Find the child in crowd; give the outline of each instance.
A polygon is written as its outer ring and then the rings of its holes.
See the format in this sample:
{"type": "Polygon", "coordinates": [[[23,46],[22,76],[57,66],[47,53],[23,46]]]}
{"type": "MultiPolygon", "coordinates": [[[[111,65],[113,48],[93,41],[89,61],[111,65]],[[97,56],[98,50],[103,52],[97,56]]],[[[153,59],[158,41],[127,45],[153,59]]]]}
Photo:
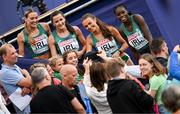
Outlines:
{"type": "Polygon", "coordinates": [[[49,59],[49,64],[54,72],[53,75],[60,80],[62,80],[62,78],[59,72],[62,67],[63,63],[64,65],[63,58],[60,56],[56,56],[49,59]]]}

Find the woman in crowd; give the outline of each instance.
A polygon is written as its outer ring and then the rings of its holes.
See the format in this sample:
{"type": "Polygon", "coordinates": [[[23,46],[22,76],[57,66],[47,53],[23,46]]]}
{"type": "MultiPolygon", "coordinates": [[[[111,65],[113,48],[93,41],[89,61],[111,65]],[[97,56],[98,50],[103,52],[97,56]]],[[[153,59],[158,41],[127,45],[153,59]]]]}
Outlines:
{"type": "Polygon", "coordinates": [[[92,103],[96,108],[99,114],[112,114],[112,112],[107,101],[106,93],[107,91],[107,82],[109,79],[109,78],[106,72],[104,63],[96,62],[92,64],[91,60],[86,59],[84,62],[85,71],[83,83],[85,87],[87,94],[89,97],[92,103]]]}
{"type": "Polygon", "coordinates": [[[139,60],[139,63],[142,76],[148,78],[149,80],[150,87],[148,91],[146,92],[149,94],[154,98],[158,105],[159,111],[159,113],[163,114],[167,112],[167,110],[165,109],[163,104],[161,100],[162,93],[164,89],[167,76],[166,77],[165,71],[166,71],[164,67],[150,54],[145,54],[141,55],[141,56],[139,60]]]}
{"type": "Polygon", "coordinates": [[[21,56],[25,56],[25,46],[29,50],[33,58],[40,59],[48,59],[50,57],[48,41],[48,37],[51,33],[49,26],[47,23],[38,23],[38,13],[34,11],[31,9],[30,9],[25,12],[25,21],[24,25],[25,27],[23,31],[18,34],[17,38],[19,49],[19,53],[21,56]]]}
{"type": "Polygon", "coordinates": [[[123,37],[129,45],[136,59],[138,60],[139,56],[145,53],[150,53],[149,44],[150,44],[152,40],[152,36],[146,23],[144,19],[141,15],[137,14],[133,14],[129,13],[126,6],[122,4],[115,7],[114,12],[117,17],[122,23],[120,27],[120,32],[123,37]]]}
{"type": "Polygon", "coordinates": [[[52,57],[53,56],[57,55],[55,54],[59,54],[61,55],[65,52],[69,50],[73,50],[77,51],[78,57],[80,57],[84,54],[86,49],[85,44],[85,39],[80,29],[76,26],[71,26],[67,21],[63,13],[58,11],[56,11],[51,14],[51,20],[56,29],[54,30],[52,34],[49,38],[49,43],[52,57]],[[79,47],[82,46],[82,49],[79,47]]]}
{"type": "Polygon", "coordinates": [[[106,52],[107,56],[120,57],[127,62],[129,59],[129,62],[131,62],[128,55],[124,53],[127,48],[128,48],[128,44],[126,42],[121,36],[117,29],[112,26],[110,26],[103,22],[99,19],[93,15],[88,13],[89,14],[85,14],[82,18],[82,23],[86,30],[87,29],[90,33],[86,39],[86,51],[88,52],[92,51],[93,47],[95,47],[96,51],[104,50],[106,52]]]}

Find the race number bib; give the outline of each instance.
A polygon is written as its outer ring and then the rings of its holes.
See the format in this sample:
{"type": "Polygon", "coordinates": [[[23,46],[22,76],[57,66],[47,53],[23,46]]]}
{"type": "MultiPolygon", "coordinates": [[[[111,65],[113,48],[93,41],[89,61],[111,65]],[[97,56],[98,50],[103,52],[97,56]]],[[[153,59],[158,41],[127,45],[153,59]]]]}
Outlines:
{"type": "Polygon", "coordinates": [[[40,54],[49,50],[47,39],[47,35],[43,34],[44,35],[41,35],[35,38],[34,39],[36,43],[35,42],[35,46],[31,46],[32,49],[35,54],[40,54]]]}
{"type": "Polygon", "coordinates": [[[62,54],[67,51],[72,50],[78,51],[79,47],[78,41],[77,40],[73,38],[74,39],[69,39],[58,43],[58,46],[61,52],[61,54],[62,54]]]}
{"type": "Polygon", "coordinates": [[[105,54],[112,54],[118,50],[117,44],[116,43],[114,39],[113,38],[110,42],[110,40],[106,38],[107,39],[105,39],[101,41],[96,43],[96,47],[98,51],[103,50],[107,53],[105,54]]]}
{"type": "Polygon", "coordinates": [[[137,50],[139,50],[147,44],[148,42],[143,36],[141,32],[141,31],[138,30],[140,29],[136,29],[136,32],[132,34],[129,36],[128,37],[129,44],[137,50]]]}

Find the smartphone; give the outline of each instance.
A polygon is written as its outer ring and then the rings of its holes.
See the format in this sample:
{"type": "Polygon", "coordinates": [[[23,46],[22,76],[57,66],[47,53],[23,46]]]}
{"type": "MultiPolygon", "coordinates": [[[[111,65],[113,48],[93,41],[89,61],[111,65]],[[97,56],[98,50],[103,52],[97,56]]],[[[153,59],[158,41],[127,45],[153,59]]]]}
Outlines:
{"type": "Polygon", "coordinates": [[[86,52],[85,58],[89,57],[88,58],[88,59],[92,59],[91,60],[96,62],[101,61],[103,60],[98,56],[97,57],[98,52],[96,51],[92,51],[87,53],[86,52]]]}

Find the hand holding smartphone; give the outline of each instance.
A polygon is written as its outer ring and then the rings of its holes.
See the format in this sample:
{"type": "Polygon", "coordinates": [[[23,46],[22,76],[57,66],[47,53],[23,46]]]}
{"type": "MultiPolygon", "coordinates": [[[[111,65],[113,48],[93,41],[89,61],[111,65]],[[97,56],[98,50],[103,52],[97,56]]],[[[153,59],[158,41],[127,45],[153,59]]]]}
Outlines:
{"type": "Polygon", "coordinates": [[[96,51],[91,51],[87,53],[86,52],[85,58],[91,59],[93,62],[99,62],[103,60],[98,56],[97,57],[98,52],[96,51]]]}

